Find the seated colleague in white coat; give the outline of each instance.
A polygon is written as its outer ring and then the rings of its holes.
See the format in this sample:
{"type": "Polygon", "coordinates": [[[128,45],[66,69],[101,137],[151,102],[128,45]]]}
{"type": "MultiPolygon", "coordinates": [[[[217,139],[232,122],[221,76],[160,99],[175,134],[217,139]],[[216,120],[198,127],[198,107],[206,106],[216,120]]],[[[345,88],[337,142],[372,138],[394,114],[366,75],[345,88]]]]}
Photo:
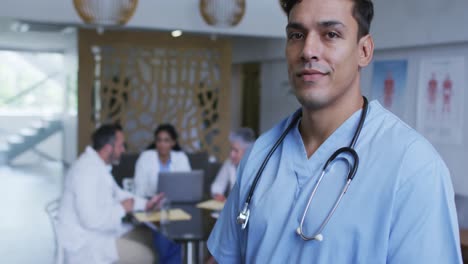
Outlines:
{"type": "Polygon", "coordinates": [[[190,171],[191,167],[187,156],[181,149],[177,141],[178,136],[174,127],[169,124],[161,124],[156,129],[154,133],[155,143],[148,148],[151,148],[141,153],[136,163],[135,170],[135,188],[136,194],[146,197],[154,195],[157,191],[158,187],[159,173],[162,172],[167,172],[190,171]]]}
{"type": "Polygon", "coordinates": [[[219,263],[313,263],[317,264],[382,263],[398,264],[405,263],[461,263],[459,235],[452,185],[448,169],[439,155],[429,142],[376,101],[369,103],[361,94],[360,71],[371,62],[374,46],[369,30],[374,7],[370,0],[283,0],[283,6],[288,16],[286,50],[289,80],[293,91],[301,105],[300,109],[260,137],[241,161],[237,180],[209,238],[208,249],[219,263]],[[259,171],[268,154],[272,154],[263,171],[259,171]],[[260,177],[254,187],[253,182],[259,172],[260,177]],[[335,158],[333,162],[327,163],[330,158],[335,158]],[[249,195],[252,186],[253,194],[249,195]]]}
{"type": "Polygon", "coordinates": [[[214,199],[221,201],[225,201],[226,197],[225,195],[226,191],[230,191],[234,185],[236,180],[236,176],[237,168],[246,150],[251,147],[255,140],[255,133],[251,128],[243,127],[231,132],[229,139],[231,148],[229,158],[223,164],[211,186],[211,193],[214,199]]]}
{"type": "Polygon", "coordinates": [[[129,228],[123,228],[122,219],[129,211],[149,209],[157,205],[162,196],[155,196],[149,201],[135,196],[119,188],[111,174],[111,165],[119,162],[121,155],[125,150],[123,134],[119,125],[103,125],[92,134],[92,147],[88,146],[85,151],[71,167],[65,177],[64,189],[60,207],[57,228],[58,234],[65,252],[66,263],[114,263],[119,260],[119,256],[125,258],[124,251],[116,248],[117,239],[129,228]]]}

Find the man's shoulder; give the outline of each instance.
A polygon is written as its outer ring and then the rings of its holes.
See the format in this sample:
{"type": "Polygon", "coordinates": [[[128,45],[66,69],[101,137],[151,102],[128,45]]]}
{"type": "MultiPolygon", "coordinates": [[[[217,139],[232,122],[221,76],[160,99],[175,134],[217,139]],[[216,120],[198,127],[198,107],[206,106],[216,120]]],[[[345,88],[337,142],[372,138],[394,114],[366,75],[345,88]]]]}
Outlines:
{"type": "Polygon", "coordinates": [[[183,151],[173,151],[175,150],[171,151],[171,156],[172,156],[177,159],[187,158],[188,160],[188,158],[187,154],[183,151]]]}
{"type": "MultiPolygon", "coordinates": [[[[396,151],[401,151],[406,152],[410,151],[415,153],[418,158],[440,158],[437,152],[430,142],[422,135],[409,125],[394,114],[384,108],[377,103],[373,103],[372,106],[373,113],[369,118],[369,128],[371,131],[369,139],[375,143],[380,147],[382,147],[391,152],[391,150],[396,151]]],[[[382,151],[382,149],[376,149],[376,151],[382,151]]]]}
{"type": "Polygon", "coordinates": [[[86,168],[88,168],[95,163],[97,164],[95,157],[91,156],[89,152],[85,151],[86,152],[83,152],[71,166],[70,169],[70,171],[75,170],[80,170],[86,168]]]}
{"type": "Polygon", "coordinates": [[[94,177],[93,176],[96,172],[100,170],[101,165],[96,159],[93,155],[91,155],[85,151],[75,160],[68,170],[66,176],[69,180],[73,180],[74,178],[78,178],[82,179],[90,177],[94,177]]]}

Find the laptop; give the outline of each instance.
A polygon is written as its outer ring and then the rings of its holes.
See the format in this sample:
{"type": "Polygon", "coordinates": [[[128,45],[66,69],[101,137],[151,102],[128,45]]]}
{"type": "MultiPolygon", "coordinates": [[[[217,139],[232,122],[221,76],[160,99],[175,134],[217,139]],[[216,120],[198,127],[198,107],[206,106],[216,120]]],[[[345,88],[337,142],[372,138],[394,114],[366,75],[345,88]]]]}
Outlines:
{"type": "Polygon", "coordinates": [[[204,175],[203,170],[191,170],[193,171],[181,172],[160,172],[159,175],[158,192],[164,192],[167,198],[172,202],[197,202],[201,201],[203,197],[204,175]]]}

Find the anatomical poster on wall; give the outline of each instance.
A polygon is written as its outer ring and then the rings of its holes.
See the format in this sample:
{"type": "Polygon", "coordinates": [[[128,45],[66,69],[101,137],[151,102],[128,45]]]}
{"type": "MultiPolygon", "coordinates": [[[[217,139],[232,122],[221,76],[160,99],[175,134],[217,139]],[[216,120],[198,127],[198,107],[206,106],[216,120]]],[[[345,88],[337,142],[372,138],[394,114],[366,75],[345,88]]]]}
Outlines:
{"type": "Polygon", "coordinates": [[[376,99],[386,108],[399,116],[402,116],[404,109],[404,102],[407,79],[407,60],[382,60],[373,62],[372,92],[373,99],[376,99]]]}
{"type": "Polygon", "coordinates": [[[417,127],[420,132],[434,142],[452,144],[461,144],[463,132],[463,106],[464,90],[466,86],[464,74],[465,72],[465,64],[464,57],[454,57],[450,58],[441,58],[423,59],[421,63],[419,81],[418,102],[417,123],[417,127]]]}

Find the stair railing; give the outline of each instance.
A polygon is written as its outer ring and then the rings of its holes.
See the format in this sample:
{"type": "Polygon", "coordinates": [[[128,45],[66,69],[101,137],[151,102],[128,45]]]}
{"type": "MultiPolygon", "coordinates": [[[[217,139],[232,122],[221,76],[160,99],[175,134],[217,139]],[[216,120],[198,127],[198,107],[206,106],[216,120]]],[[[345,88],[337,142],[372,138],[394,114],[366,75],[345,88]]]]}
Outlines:
{"type": "Polygon", "coordinates": [[[50,74],[44,78],[33,84],[29,87],[23,90],[22,90],[15,95],[0,102],[0,106],[3,106],[8,105],[31,93],[40,87],[48,81],[62,74],[61,72],[56,72],[51,74],[50,74]]]}

